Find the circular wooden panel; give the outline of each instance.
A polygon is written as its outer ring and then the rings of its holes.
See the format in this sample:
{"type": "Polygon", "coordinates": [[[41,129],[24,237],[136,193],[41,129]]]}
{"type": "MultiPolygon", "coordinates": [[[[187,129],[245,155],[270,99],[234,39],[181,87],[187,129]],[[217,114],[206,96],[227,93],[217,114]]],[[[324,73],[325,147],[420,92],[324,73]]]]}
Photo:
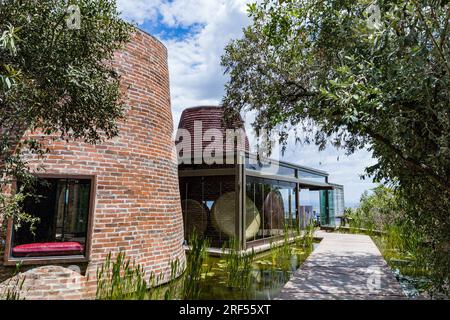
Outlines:
{"type": "MultiPolygon", "coordinates": [[[[232,237],[235,236],[235,196],[236,198],[235,192],[230,192],[221,196],[214,204],[212,208],[212,218],[214,226],[219,230],[232,237]]],[[[245,212],[246,216],[246,239],[253,238],[259,231],[261,223],[261,216],[253,201],[248,196],[246,199],[246,208],[245,212]]]]}
{"type": "Polygon", "coordinates": [[[270,230],[279,230],[284,228],[284,213],[285,213],[283,200],[282,195],[279,190],[271,190],[267,195],[264,202],[264,209],[265,227],[270,230]]]}
{"type": "Polygon", "coordinates": [[[186,199],[181,202],[184,222],[185,235],[190,236],[193,232],[195,228],[198,235],[203,235],[207,227],[208,208],[197,201],[190,199],[186,199]]]}

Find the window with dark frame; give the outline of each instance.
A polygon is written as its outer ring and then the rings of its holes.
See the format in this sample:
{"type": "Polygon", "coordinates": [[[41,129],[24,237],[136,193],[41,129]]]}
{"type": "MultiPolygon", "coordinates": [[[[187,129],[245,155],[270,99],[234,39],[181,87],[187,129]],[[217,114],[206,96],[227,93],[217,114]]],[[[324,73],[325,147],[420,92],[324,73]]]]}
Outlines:
{"type": "Polygon", "coordinates": [[[36,187],[33,191],[35,196],[24,201],[23,207],[26,212],[40,219],[34,231],[30,230],[29,226],[23,224],[17,231],[13,227],[11,241],[11,258],[34,258],[39,257],[48,258],[52,257],[85,256],[87,249],[88,228],[91,208],[91,191],[93,187],[93,178],[72,178],[62,177],[60,178],[39,178],[36,187]]]}

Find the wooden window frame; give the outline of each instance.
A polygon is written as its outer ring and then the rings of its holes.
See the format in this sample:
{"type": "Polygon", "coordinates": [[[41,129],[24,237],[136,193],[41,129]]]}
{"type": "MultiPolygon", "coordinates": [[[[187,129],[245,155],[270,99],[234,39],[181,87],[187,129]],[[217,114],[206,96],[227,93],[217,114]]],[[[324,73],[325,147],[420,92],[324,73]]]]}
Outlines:
{"type": "MultiPolygon", "coordinates": [[[[3,265],[8,266],[14,266],[18,264],[25,265],[36,265],[57,264],[80,263],[86,263],[90,261],[94,216],[96,201],[97,179],[95,175],[87,175],[43,174],[35,174],[35,177],[43,179],[77,179],[81,180],[83,179],[91,181],[91,185],[89,205],[88,220],[85,248],[85,255],[73,255],[49,257],[26,257],[14,258],[11,253],[13,228],[13,220],[9,219],[7,223],[6,242],[4,254],[3,265]]],[[[17,186],[13,185],[13,192],[15,192],[17,186]]]]}

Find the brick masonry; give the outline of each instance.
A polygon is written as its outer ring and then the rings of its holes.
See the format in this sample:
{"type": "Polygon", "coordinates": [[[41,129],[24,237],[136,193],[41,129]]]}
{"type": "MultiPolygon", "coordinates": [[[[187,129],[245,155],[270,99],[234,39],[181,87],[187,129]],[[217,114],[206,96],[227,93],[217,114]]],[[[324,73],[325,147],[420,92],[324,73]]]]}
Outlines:
{"type": "MultiPolygon", "coordinates": [[[[118,72],[122,75],[122,86],[129,109],[125,121],[120,123],[120,133],[118,137],[94,146],[79,141],[67,143],[58,139],[33,133],[25,134],[41,140],[51,150],[42,160],[29,156],[30,163],[36,171],[42,164],[47,174],[76,175],[96,175],[96,192],[90,260],[89,264],[79,265],[81,275],[67,268],[67,265],[26,267],[25,298],[38,299],[63,299],[92,298],[95,293],[95,276],[97,268],[104,260],[109,252],[116,253],[122,250],[130,258],[143,266],[147,274],[163,274],[166,280],[170,273],[170,262],[178,259],[182,264],[186,260],[182,244],[184,238],[178,181],[176,153],[172,139],[173,126],[170,102],[169,79],[166,48],[157,40],[144,32],[138,30],[124,50],[116,53],[114,63],[118,72]],[[73,281],[80,281],[80,287],[64,286],[64,281],[73,281]]],[[[4,280],[15,269],[1,266],[0,260],[0,281],[4,280]]]]}

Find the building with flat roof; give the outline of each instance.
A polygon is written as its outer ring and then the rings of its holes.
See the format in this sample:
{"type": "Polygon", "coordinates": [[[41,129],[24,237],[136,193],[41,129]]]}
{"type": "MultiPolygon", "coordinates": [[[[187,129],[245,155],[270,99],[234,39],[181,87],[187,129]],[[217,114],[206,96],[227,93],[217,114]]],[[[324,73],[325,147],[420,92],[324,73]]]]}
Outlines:
{"type": "MultiPolygon", "coordinates": [[[[246,137],[242,119],[236,119],[231,125],[223,122],[223,109],[219,107],[207,106],[186,109],[181,116],[176,143],[179,155],[189,149],[192,156],[182,157],[186,161],[179,163],[180,196],[184,220],[183,220],[186,240],[194,230],[199,234],[210,239],[212,247],[220,248],[231,239],[236,239],[241,250],[266,244],[283,235],[286,230],[303,228],[317,217],[322,225],[334,225],[336,191],[341,191],[344,187],[329,183],[327,172],[286,162],[270,159],[260,160],[256,154],[249,152],[248,141],[246,137]],[[243,137],[231,140],[223,136],[227,130],[237,129],[244,133],[243,137]],[[210,144],[201,141],[193,142],[193,137],[206,136],[210,144]],[[218,142],[213,150],[211,148],[211,142],[218,142]],[[195,126],[199,132],[192,132],[195,126]],[[184,148],[179,145],[184,141],[184,148]],[[223,150],[221,156],[216,154],[223,150]],[[191,137],[188,142],[185,136],[191,137]]],[[[342,205],[339,201],[339,211],[342,205]]]]}

